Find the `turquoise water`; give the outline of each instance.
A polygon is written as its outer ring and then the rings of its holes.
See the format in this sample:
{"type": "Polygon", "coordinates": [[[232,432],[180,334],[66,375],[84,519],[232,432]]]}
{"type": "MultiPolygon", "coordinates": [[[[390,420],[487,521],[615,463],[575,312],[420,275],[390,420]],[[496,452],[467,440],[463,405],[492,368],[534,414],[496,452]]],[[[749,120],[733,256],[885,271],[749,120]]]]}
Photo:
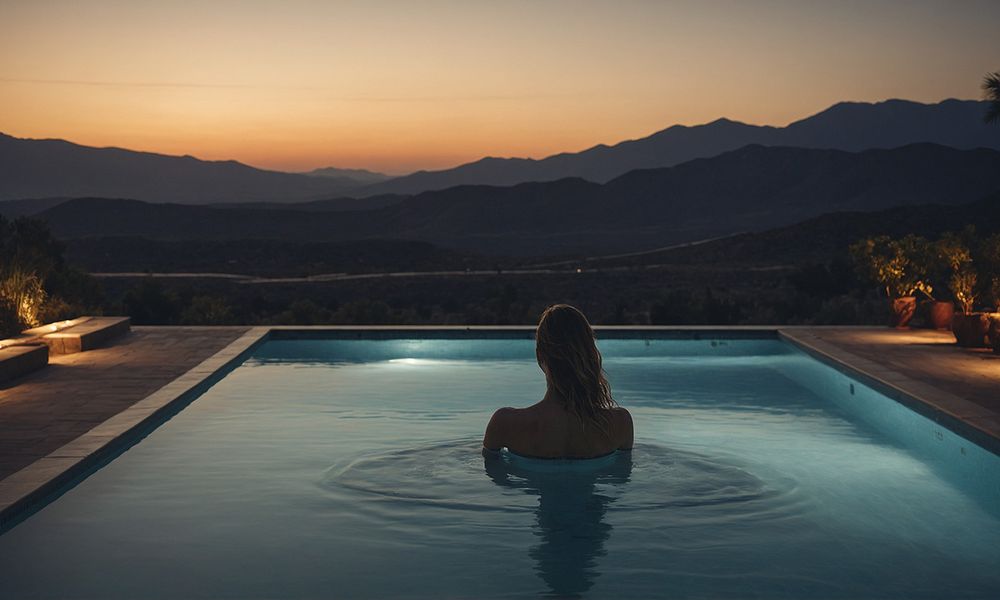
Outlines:
{"type": "Polygon", "coordinates": [[[600,343],[616,398],[635,416],[636,450],[568,468],[505,456],[487,461],[478,450],[484,426],[495,407],[533,403],[545,390],[530,340],[269,341],[248,361],[135,446],[0,538],[0,598],[532,598],[540,596],[606,598],[996,598],[1000,585],[1000,459],[777,341],[606,340],[600,343]]]}

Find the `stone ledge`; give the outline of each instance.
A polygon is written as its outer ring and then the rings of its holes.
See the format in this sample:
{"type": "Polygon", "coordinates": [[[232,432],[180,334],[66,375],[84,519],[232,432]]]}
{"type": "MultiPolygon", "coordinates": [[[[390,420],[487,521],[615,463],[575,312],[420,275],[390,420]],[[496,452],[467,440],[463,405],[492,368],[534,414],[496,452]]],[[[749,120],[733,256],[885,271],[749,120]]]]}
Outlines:
{"type": "Polygon", "coordinates": [[[98,347],[113,339],[130,332],[130,317],[83,317],[80,323],[54,332],[46,333],[48,325],[26,331],[25,335],[38,336],[39,341],[47,345],[51,354],[68,354],[90,350],[98,347]]]}
{"type": "Polygon", "coordinates": [[[6,382],[42,368],[48,364],[49,350],[46,345],[39,343],[7,346],[0,348],[0,383],[6,382]]]}

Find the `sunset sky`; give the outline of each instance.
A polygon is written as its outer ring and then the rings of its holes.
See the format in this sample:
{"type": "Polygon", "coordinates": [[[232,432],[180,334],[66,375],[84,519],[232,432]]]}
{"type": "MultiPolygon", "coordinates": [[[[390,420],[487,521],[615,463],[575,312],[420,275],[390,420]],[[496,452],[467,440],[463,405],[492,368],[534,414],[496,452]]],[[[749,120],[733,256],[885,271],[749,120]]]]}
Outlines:
{"type": "Polygon", "coordinates": [[[1000,1],[842,1],[504,2],[163,1],[0,1],[0,131],[20,137],[57,137],[88,145],[113,146],[214,159],[235,159],[264,168],[300,171],[322,166],[361,167],[396,173],[451,166],[488,155],[536,157],[644,136],[673,124],[698,124],[723,116],[751,123],[784,125],[842,100],[876,101],[896,97],[931,102],[950,97],[977,98],[983,74],[1000,68],[1000,1]]]}

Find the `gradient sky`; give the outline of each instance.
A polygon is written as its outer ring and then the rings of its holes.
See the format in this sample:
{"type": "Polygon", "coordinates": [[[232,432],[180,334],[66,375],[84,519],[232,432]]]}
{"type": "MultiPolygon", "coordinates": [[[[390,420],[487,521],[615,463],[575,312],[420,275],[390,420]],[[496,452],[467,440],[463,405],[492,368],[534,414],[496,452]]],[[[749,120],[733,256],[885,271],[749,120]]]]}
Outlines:
{"type": "Polygon", "coordinates": [[[148,0],[92,1],[0,0],[0,131],[20,137],[58,137],[89,145],[116,146],[210,159],[234,159],[265,168],[300,171],[322,166],[365,167],[394,173],[451,166],[488,155],[536,157],[644,136],[673,124],[698,124],[723,116],[751,123],[784,125],[842,100],[875,101],[896,97],[932,102],[950,97],[979,98],[982,75],[1000,69],[1000,1],[845,0],[617,2],[506,1],[502,2],[396,2],[148,0]]]}

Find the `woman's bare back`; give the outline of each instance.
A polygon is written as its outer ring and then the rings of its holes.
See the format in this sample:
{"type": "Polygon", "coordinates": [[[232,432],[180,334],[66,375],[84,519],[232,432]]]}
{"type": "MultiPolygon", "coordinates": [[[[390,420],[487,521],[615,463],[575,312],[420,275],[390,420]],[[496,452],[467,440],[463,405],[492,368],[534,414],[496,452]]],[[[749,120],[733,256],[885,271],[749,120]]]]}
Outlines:
{"type": "Polygon", "coordinates": [[[560,403],[551,399],[546,399],[524,409],[502,408],[495,412],[487,428],[483,444],[487,450],[496,450],[505,447],[512,452],[526,456],[545,458],[590,458],[605,455],[617,450],[631,449],[633,444],[633,428],[631,416],[626,409],[619,407],[604,409],[608,411],[610,436],[599,430],[592,424],[586,426],[580,418],[566,410],[560,403]]]}

